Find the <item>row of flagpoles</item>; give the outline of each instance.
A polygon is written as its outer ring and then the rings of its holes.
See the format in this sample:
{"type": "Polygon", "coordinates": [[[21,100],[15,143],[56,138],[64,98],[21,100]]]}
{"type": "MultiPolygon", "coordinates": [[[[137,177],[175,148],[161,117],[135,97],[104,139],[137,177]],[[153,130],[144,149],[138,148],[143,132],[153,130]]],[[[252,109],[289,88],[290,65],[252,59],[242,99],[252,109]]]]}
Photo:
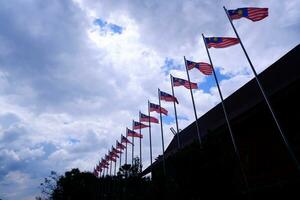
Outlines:
{"type": "Polygon", "coordinates": [[[181,147],[180,138],[177,115],[176,105],[178,101],[174,93],[174,87],[182,86],[190,90],[194,113],[198,139],[199,144],[202,148],[202,140],[200,132],[194,98],[192,89],[197,89],[198,85],[190,80],[189,71],[195,68],[205,75],[213,75],[219,94],[224,115],[238,162],[240,166],[245,185],[248,190],[248,182],[241,162],[240,155],[231,126],[229,117],[225,106],[223,97],[215,71],[209,49],[212,48],[225,48],[233,45],[240,44],[254,75],[260,91],[261,92],[282,139],[288,151],[298,170],[300,171],[300,166],[298,161],[279,123],[267,96],[260,82],[259,78],[234,25],[233,21],[244,17],[254,22],[261,20],[268,16],[268,8],[256,8],[250,7],[244,8],[240,8],[233,10],[228,10],[223,6],[226,15],[232,27],[236,37],[206,37],[202,34],[203,41],[205,45],[209,63],[203,62],[196,62],[188,60],[184,57],[185,66],[187,75],[187,80],[170,75],[172,95],[158,89],[158,98],[159,104],[155,104],[148,101],[148,115],[139,112],[139,122],[133,121],[132,130],[127,128],[126,131],[126,136],[121,135],[121,142],[117,141],[116,146],[111,149],[107,155],[103,158],[101,160],[94,170],[95,175],[102,174],[103,176],[106,168],[107,170],[106,174],[108,174],[108,167],[110,164],[110,175],[112,162],[115,162],[115,170],[114,175],[116,172],[116,158],[119,158],[119,164],[122,165],[121,154],[125,149],[125,164],[127,164],[127,146],[129,143],[132,147],[132,163],[134,156],[134,137],[139,138],[140,142],[140,163],[142,163],[141,139],[143,138],[141,131],[142,128],[149,128],[150,156],[150,164],[152,167],[152,152],[151,129],[151,123],[159,123],[158,119],[150,115],[151,112],[155,112],[159,113],[160,119],[162,150],[162,160],[164,173],[166,173],[164,150],[164,139],[162,118],[162,114],[167,115],[168,111],[161,106],[161,101],[173,102],[174,108],[176,127],[176,135],[179,149],[181,147]],[[141,123],[143,122],[148,122],[148,125],[141,123]],[[132,137],[132,142],[127,138],[132,137]],[[139,133],[134,131],[139,129],[139,133]]]}

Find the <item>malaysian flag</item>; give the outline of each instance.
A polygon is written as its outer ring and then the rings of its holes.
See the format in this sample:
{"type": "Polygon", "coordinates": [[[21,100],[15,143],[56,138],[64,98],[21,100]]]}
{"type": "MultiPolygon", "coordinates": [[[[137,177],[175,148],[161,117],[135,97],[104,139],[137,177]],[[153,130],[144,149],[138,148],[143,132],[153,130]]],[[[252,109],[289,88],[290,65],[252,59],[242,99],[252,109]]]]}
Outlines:
{"type": "Polygon", "coordinates": [[[121,143],[126,143],[124,144],[128,143],[131,144],[133,143],[129,141],[125,136],[121,135],[121,143]]]}
{"type": "Polygon", "coordinates": [[[110,160],[110,156],[109,155],[105,155],[105,160],[106,160],[108,165],[109,165],[108,161],[110,160]]]}
{"type": "Polygon", "coordinates": [[[233,20],[240,19],[240,18],[244,17],[254,22],[261,20],[268,16],[268,8],[259,8],[249,7],[247,8],[240,8],[233,10],[228,10],[228,13],[231,19],[233,20]]]}
{"type": "Polygon", "coordinates": [[[198,89],[197,83],[190,82],[187,80],[181,79],[176,77],[172,77],[173,79],[173,86],[183,86],[188,89],[198,89]]]}
{"type": "Polygon", "coordinates": [[[146,115],[142,113],[140,115],[140,121],[143,122],[149,122],[150,119],[150,122],[155,123],[159,123],[158,119],[154,117],[146,115]]]}
{"type": "Polygon", "coordinates": [[[94,167],[93,175],[94,173],[94,176],[98,177],[98,172],[94,167]]]}
{"type": "Polygon", "coordinates": [[[101,161],[102,164],[105,165],[109,165],[109,164],[106,159],[107,157],[106,156],[108,155],[105,155],[105,159],[102,158],[101,161]]]}
{"type": "Polygon", "coordinates": [[[107,160],[103,159],[101,161],[103,169],[104,168],[108,168],[109,164],[107,160]]]}
{"type": "Polygon", "coordinates": [[[97,165],[96,168],[97,171],[101,171],[102,169],[101,165],[97,165]]]}
{"type": "Polygon", "coordinates": [[[135,130],[149,127],[149,126],[139,122],[133,121],[133,130],[135,130]]]}
{"type": "Polygon", "coordinates": [[[160,91],[160,99],[163,100],[167,101],[168,102],[176,102],[178,105],[178,101],[176,97],[174,97],[174,96],[162,91],[160,91]]]}
{"type": "Polygon", "coordinates": [[[187,60],[186,61],[188,70],[190,70],[194,68],[196,68],[201,72],[206,75],[211,75],[213,71],[213,69],[211,65],[207,63],[203,62],[195,62],[187,60]]]}
{"type": "Polygon", "coordinates": [[[116,148],[119,149],[123,150],[127,147],[125,146],[119,142],[117,140],[116,144],[116,148]]]}
{"type": "Polygon", "coordinates": [[[224,37],[206,37],[205,39],[206,45],[207,43],[208,48],[214,47],[215,48],[223,48],[231,46],[239,43],[239,39],[238,38],[224,37]]]}
{"type": "Polygon", "coordinates": [[[114,162],[116,162],[116,156],[114,156],[110,155],[109,157],[109,161],[110,160],[114,162]]]}
{"type": "Polygon", "coordinates": [[[153,112],[154,111],[158,113],[162,113],[163,114],[168,115],[168,111],[164,108],[159,106],[159,105],[151,103],[150,104],[150,112],[153,112]]]}
{"type": "Polygon", "coordinates": [[[109,156],[112,158],[119,158],[119,155],[116,153],[112,151],[109,153],[109,156]]]}
{"type": "Polygon", "coordinates": [[[144,138],[143,137],[143,135],[135,132],[135,131],[132,130],[127,128],[127,136],[132,137],[144,138]]]}
{"type": "Polygon", "coordinates": [[[123,152],[117,149],[112,146],[112,152],[121,154],[123,152]]]}

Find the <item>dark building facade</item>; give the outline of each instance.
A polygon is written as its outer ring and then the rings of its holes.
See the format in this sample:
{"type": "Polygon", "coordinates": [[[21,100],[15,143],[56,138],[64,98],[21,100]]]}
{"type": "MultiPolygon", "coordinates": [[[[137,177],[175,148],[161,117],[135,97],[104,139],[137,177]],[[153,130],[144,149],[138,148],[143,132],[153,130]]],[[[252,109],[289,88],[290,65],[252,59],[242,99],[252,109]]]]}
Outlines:
{"type": "MultiPolygon", "coordinates": [[[[182,148],[178,150],[177,137],[174,137],[165,152],[167,177],[171,177],[174,187],[181,191],[179,195],[192,195],[191,198],[207,195],[211,195],[211,191],[225,191],[233,195],[243,195],[259,197],[270,197],[270,194],[286,197],[287,193],[294,196],[299,186],[299,173],[283,141],[255,79],[254,78],[224,100],[229,117],[235,139],[240,152],[241,164],[236,158],[221,104],[217,105],[198,119],[201,135],[203,139],[203,145],[201,149],[197,144],[197,133],[195,121],[179,133],[182,148]],[[241,173],[241,166],[245,172],[248,187],[241,173]],[[180,189],[188,185],[190,189],[180,189]]],[[[300,133],[299,129],[300,121],[300,44],[285,55],[261,73],[259,77],[281,126],[298,160],[300,160],[300,133]]],[[[153,170],[153,181],[162,175],[162,162],[161,157],[143,172],[144,175],[153,170]]]]}

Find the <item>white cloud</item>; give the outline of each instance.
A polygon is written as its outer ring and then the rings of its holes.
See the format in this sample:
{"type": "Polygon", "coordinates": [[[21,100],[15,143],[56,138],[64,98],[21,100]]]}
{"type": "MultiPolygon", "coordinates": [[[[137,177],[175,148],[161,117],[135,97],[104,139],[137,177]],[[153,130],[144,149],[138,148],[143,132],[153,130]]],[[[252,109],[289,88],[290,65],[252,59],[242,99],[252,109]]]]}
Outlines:
{"type": "MultiPolygon", "coordinates": [[[[18,188],[12,195],[5,193],[7,199],[27,199],[38,192],[37,186],[51,170],[62,172],[76,166],[83,170],[91,170],[96,163],[125,131],[126,126],[131,127],[131,119],[137,119],[139,110],[146,112],[148,99],[157,103],[157,87],[171,93],[169,73],[186,79],[183,63],[183,56],[196,61],[208,61],[201,36],[202,32],[208,35],[219,35],[234,36],[222,9],[224,3],[228,8],[248,5],[248,3],[221,1],[217,2],[205,1],[172,2],[162,1],[103,1],[85,0],[63,1],[55,0],[41,3],[33,1],[16,5],[13,1],[0,2],[0,12],[5,16],[0,19],[1,24],[6,24],[0,32],[0,165],[0,187],[4,186],[7,191],[18,188]],[[102,32],[94,22],[97,17],[111,23],[123,27],[122,34],[115,34],[109,31],[102,32]],[[24,187],[15,181],[18,177],[24,183],[32,183],[24,187]],[[167,58],[173,61],[174,69],[165,62],[167,58]]],[[[299,22],[298,1],[280,2],[274,0],[266,2],[254,2],[253,5],[270,7],[270,16],[263,21],[255,23],[245,20],[234,22],[259,73],[298,43],[299,22]]],[[[239,46],[226,49],[210,49],[211,54],[215,67],[228,77],[220,82],[225,98],[253,77],[252,73],[239,46]]],[[[198,72],[191,71],[191,80],[200,83],[200,89],[193,92],[199,117],[220,101],[215,85],[206,90],[201,88],[208,80],[198,72]]],[[[183,118],[178,121],[181,130],[194,120],[194,115],[189,90],[178,86],[174,91],[180,103],[177,107],[178,113],[183,118]]],[[[160,125],[153,125],[153,150],[154,158],[161,153],[160,125]]],[[[149,147],[148,131],[144,130],[143,151],[144,168],[149,164],[149,147]]],[[[176,126],[172,123],[164,126],[165,148],[173,136],[168,128],[176,126]]],[[[162,102],[163,107],[166,107],[173,117],[173,104],[162,102]]],[[[137,146],[134,154],[140,154],[137,146]]],[[[131,148],[128,153],[131,157],[131,148]]]]}

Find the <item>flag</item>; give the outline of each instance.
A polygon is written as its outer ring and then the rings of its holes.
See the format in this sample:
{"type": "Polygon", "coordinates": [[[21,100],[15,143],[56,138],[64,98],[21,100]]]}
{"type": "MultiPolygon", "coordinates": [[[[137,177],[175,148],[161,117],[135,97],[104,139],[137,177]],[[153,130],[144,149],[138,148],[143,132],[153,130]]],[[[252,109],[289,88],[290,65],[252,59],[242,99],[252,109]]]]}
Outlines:
{"type": "Polygon", "coordinates": [[[144,138],[143,137],[143,135],[135,132],[136,131],[131,130],[127,128],[127,136],[132,137],[144,138]]]}
{"type": "Polygon", "coordinates": [[[142,113],[141,113],[140,117],[140,121],[143,122],[149,122],[150,119],[150,122],[155,123],[159,123],[158,119],[154,117],[146,115],[142,113]]]}
{"type": "Polygon", "coordinates": [[[102,158],[101,161],[102,164],[105,165],[110,164],[107,162],[108,161],[102,158]]]}
{"type": "Polygon", "coordinates": [[[109,159],[114,162],[116,162],[116,158],[112,156],[111,155],[109,159]]]}
{"type": "Polygon", "coordinates": [[[162,91],[160,91],[160,99],[163,100],[167,101],[168,102],[176,102],[178,105],[178,101],[176,97],[174,97],[174,96],[162,91]]]}
{"type": "Polygon", "coordinates": [[[110,156],[109,155],[105,155],[105,160],[108,161],[110,160],[110,156]]]}
{"type": "Polygon", "coordinates": [[[108,168],[109,164],[107,160],[103,159],[101,161],[103,169],[104,168],[108,168]]]}
{"type": "Polygon", "coordinates": [[[122,135],[121,138],[121,143],[126,143],[124,144],[128,143],[131,144],[133,143],[129,141],[126,137],[122,135]]]}
{"type": "Polygon", "coordinates": [[[133,121],[133,130],[145,128],[149,127],[149,126],[139,122],[133,121]]]}
{"type": "Polygon", "coordinates": [[[234,10],[228,10],[228,13],[232,21],[233,20],[239,19],[243,17],[244,17],[254,22],[261,20],[268,16],[268,8],[261,8],[247,7],[245,8],[238,8],[234,10]]]}
{"type": "Polygon", "coordinates": [[[98,177],[98,172],[95,168],[93,172],[94,176],[98,177]]]}
{"type": "Polygon", "coordinates": [[[190,85],[191,87],[191,89],[198,89],[197,83],[190,82],[187,80],[181,79],[176,77],[172,77],[173,79],[173,86],[183,86],[188,89],[190,89],[190,85]]]}
{"type": "Polygon", "coordinates": [[[119,149],[123,150],[127,147],[117,141],[116,146],[117,149],[119,149]]]}
{"type": "Polygon", "coordinates": [[[214,47],[215,48],[223,48],[231,46],[239,43],[239,39],[238,38],[224,37],[206,37],[205,39],[206,45],[207,43],[208,48],[214,47]]]}
{"type": "Polygon", "coordinates": [[[116,153],[119,154],[117,153],[121,154],[123,152],[113,147],[112,148],[112,152],[116,153]]]}
{"type": "Polygon", "coordinates": [[[150,103],[150,112],[156,111],[154,112],[165,114],[163,115],[168,115],[168,112],[165,108],[161,107],[160,106],[156,104],[150,103]]]}
{"type": "Polygon", "coordinates": [[[213,69],[211,65],[207,63],[203,62],[195,62],[187,60],[186,59],[187,65],[188,70],[190,70],[194,68],[196,68],[205,75],[211,75],[213,71],[213,69]]]}
{"type": "Polygon", "coordinates": [[[109,154],[110,157],[113,158],[119,158],[119,154],[118,156],[115,152],[111,151],[109,154]]]}
{"type": "Polygon", "coordinates": [[[97,171],[102,171],[102,169],[101,165],[97,165],[96,168],[97,171]]]}

